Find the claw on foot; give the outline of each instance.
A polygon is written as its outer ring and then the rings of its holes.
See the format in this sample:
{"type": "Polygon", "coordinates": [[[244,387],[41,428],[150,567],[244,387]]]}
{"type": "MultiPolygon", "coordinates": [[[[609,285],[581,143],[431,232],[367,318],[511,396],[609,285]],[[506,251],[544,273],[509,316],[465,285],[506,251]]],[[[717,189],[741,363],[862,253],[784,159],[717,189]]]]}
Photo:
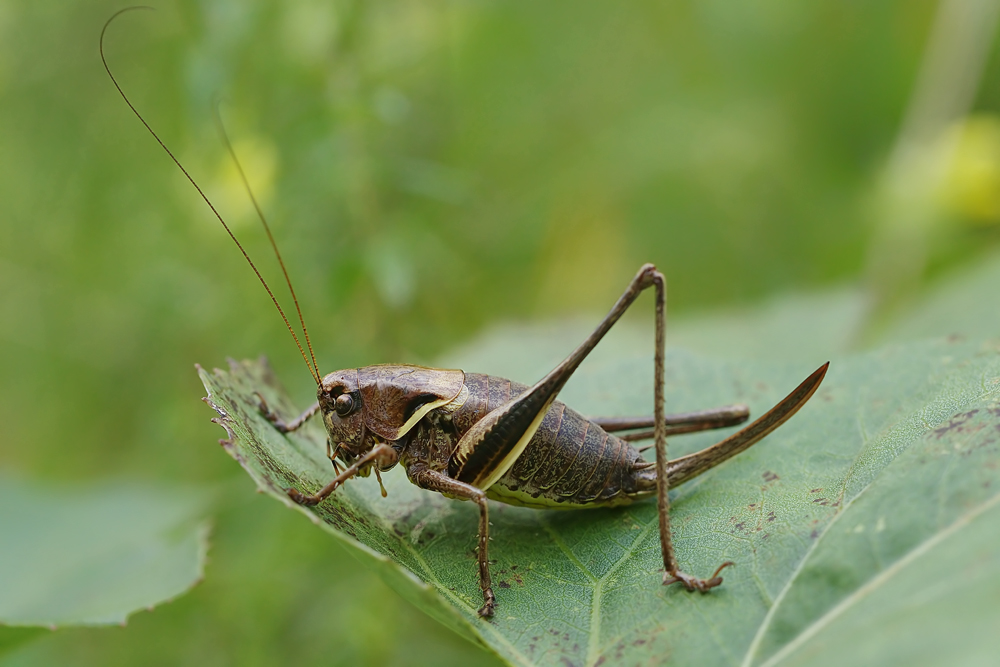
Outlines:
{"type": "Polygon", "coordinates": [[[680,582],[688,591],[698,591],[706,594],[709,590],[722,584],[723,580],[718,574],[726,567],[736,565],[731,561],[727,561],[718,567],[711,577],[707,579],[702,579],[688,575],[679,571],[664,573],[663,584],[665,586],[680,582]]]}
{"type": "Polygon", "coordinates": [[[480,618],[492,618],[494,614],[495,610],[496,599],[492,589],[487,589],[484,593],[484,605],[477,611],[480,618]]]}

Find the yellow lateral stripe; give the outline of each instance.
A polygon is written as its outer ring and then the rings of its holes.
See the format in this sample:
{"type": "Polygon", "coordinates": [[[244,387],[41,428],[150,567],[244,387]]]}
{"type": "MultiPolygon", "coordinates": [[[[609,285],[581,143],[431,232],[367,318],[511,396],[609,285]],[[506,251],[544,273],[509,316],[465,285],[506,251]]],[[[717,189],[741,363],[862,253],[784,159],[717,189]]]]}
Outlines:
{"type": "Polygon", "coordinates": [[[487,490],[487,498],[510,505],[535,509],[561,510],[578,509],[594,509],[606,507],[614,507],[627,505],[638,499],[643,498],[651,494],[636,494],[632,496],[625,494],[620,494],[608,500],[591,500],[580,502],[568,499],[564,501],[558,501],[543,494],[535,497],[521,490],[512,490],[499,484],[495,484],[487,490]]]}
{"type": "Polygon", "coordinates": [[[483,490],[487,489],[498,481],[514,464],[523,452],[538,429],[551,404],[556,400],[554,394],[538,412],[526,431],[514,447],[490,473],[484,480],[476,480],[472,485],[483,490]]]}
{"type": "Polygon", "coordinates": [[[423,405],[415,411],[413,415],[409,418],[397,432],[396,440],[408,432],[421,419],[434,409],[442,406],[452,401],[456,397],[438,399],[423,405]]]}

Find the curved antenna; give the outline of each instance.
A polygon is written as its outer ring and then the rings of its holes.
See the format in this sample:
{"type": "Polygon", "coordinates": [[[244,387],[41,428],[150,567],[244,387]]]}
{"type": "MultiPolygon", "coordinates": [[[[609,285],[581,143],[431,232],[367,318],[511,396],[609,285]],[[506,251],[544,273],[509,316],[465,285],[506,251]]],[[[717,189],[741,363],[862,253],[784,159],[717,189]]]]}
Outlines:
{"type": "Polygon", "coordinates": [[[220,111],[221,100],[217,99],[213,105],[214,115],[218,129],[229,154],[238,171],[240,178],[249,197],[266,232],[268,239],[280,266],[296,310],[305,342],[313,367],[318,375],[318,366],[299,302],[285,264],[279,250],[263,211],[254,195],[247,177],[228,136],[220,111]]]}
{"type": "Polygon", "coordinates": [[[297,336],[282,308],[261,274],[228,225],[199,186],[134,106],[128,98],[112,73],[105,58],[103,47],[104,37],[109,26],[117,17],[126,12],[139,9],[154,9],[147,6],[134,6],[119,10],[109,18],[102,29],[99,42],[99,50],[101,59],[107,73],[121,96],[132,111],[197,191],[223,226],[244,257],[267,292],[293,338],[317,385],[321,384],[321,379],[318,368],[311,365],[297,336]]]}

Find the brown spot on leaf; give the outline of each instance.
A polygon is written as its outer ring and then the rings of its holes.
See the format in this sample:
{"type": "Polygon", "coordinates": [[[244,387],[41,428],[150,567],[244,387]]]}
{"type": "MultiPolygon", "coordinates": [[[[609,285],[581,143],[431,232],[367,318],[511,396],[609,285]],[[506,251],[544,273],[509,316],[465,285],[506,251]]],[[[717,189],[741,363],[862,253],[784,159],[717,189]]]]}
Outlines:
{"type": "Polygon", "coordinates": [[[498,582],[498,587],[500,588],[507,589],[511,588],[510,584],[507,582],[502,580],[498,582]]]}
{"type": "Polygon", "coordinates": [[[960,433],[965,431],[964,424],[979,412],[978,408],[973,410],[956,415],[950,418],[946,424],[937,428],[932,431],[938,439],[952,431],[960,433]]]}
{"type": "Polygon", "coordinates": [[[762,476],[765,481],[769,483],[781,478],[775,473],[771,471],[765,471],[762,476]]]}

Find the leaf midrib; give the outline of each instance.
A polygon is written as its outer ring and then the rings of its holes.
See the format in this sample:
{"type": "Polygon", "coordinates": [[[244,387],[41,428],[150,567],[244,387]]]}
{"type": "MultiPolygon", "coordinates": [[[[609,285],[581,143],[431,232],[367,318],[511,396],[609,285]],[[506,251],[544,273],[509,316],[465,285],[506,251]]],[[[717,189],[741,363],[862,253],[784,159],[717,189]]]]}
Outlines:
{"type": "MultiPolygon", "coordinates": [[[[591,623],[588,641],[588,650],[585,665],[594,665],[599,657],[600,645],[601,605],[604,584],[627,560],[633,556],[637,545],[642,543],[652,531],[652,527],[658,527],[658,520],[656,521],[649,521],[615,563],[601,577],[593,577],[595,580],[591,602],[591,623]]],[[[607,645],[613,644],[614,640],[607,645]]]]}

